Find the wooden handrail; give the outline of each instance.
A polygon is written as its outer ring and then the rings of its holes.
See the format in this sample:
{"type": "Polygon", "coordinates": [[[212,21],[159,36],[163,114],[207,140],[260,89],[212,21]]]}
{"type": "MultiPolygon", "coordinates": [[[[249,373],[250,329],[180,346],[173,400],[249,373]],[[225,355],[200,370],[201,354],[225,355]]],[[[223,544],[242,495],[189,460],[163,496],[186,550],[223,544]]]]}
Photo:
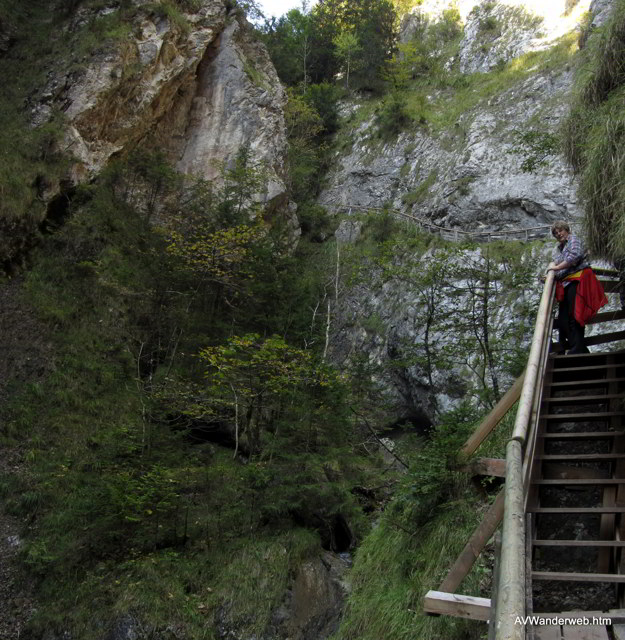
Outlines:
{"type": "Polygon", "coordinates": [[[535,401],[535,396],[538,386],[542,388],[543,366],[545,359],[545,352],[550,342],[551,316],[554,293],[554,271],[548,271],[538,311],[536,324],[517,413],[513,435],[506,448],[506,468],[505,503],[500,564],[500,580],[498,585],[496,619],[496,640],[523,640],[525,633],[523,625],[518,624],[518,619],[525,615],[525,504],[523,446],[527,439],[535,401]]]}

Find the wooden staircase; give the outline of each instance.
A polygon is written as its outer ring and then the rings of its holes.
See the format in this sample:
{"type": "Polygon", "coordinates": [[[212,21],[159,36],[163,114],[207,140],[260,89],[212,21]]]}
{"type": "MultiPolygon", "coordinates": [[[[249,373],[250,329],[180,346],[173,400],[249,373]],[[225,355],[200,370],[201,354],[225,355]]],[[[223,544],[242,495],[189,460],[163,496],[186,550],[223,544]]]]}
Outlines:
{"type": "MultiPolygon", "coordinates": [[[[617,341],[625,340],[625,330],[603,333],[587,338],[586,345],[610,345],[606,351],[579,355],[550,354],[554,280],[548,273],[537,316],[536,327],[524,375],[520,377],[464,445],[459,455],[467,472],[506,477],[505,490],[500,493],[437,590],[429,591],[424,598],[424,611],[429,614],[458,616],[489,622],[488,640],[625,640],[625,349],[617,341]],[[501,543],[496,543],[496,558],[491,599],[456,593],[465,576],[503,520],[501,543]],[[483,458],[467,462],[517,400],[518,406],[513,434],[506,447],[506,460],[483,458]]],[[[589,324],[625,319],[625,310],[598,313],[589,324]]],[[[618,293],[619,281],[612,279],[603,281],[606,293],[618,293]]],[[[596,269],[597,274],[614,278],[615,273],[596,269]]]]}
{"type": "MultiPolygon", "coordinates": [[[[526,504],[527,586],[526,614],[572,611],[594,612],[593,619],[608,618],[621,610],[625,580],[625,516],[625,408],[625,351],[572,356],[556,356],[548,359],[543,386],[543,396],[537,424],[537,434],[526,504]]],[[[610,638],[611,625],[600,624],[590,629],[568,625],[536,625],[526,630],[527,636],[539,640],[578,638],[610,638]]]]}

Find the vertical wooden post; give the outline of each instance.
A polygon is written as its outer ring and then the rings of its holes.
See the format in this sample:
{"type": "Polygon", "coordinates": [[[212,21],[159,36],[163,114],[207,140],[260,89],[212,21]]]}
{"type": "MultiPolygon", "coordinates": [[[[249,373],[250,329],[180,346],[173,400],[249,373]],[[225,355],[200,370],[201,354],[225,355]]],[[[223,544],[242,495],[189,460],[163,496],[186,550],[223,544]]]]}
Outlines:
{"type": "Polygon", "coordinates": [[[525,628],[519,621],[525,614],[525,549],[524,504],[522,470],[522,447],[520,441],[512,440],[507,444],[506,457],[505,509],[503,523],[502,548],[500,566],[500,579],[497,600],[496,623],[496,640],[524,640],[525,628]]]}
{"type": "Polygon", "coordinates": [[[497,592],[499,587],[500,573],[501,540],[500,531],[495,534],[495,552],[493,572],[493,576],[491,604],[491,614],[488,623],[488,640],[496,640],[495,635],[496,629],[495,618],[495,614],[497,606],[497,592]]]}

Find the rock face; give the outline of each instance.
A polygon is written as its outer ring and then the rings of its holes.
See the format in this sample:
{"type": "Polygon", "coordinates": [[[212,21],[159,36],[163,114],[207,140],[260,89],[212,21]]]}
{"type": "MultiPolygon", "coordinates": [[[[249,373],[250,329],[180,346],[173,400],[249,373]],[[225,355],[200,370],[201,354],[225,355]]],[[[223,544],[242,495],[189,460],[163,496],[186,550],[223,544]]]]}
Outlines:
{"type": "MultiPolygon", "coordinates": [[[[197,12],[185,14],[183,26],[149,4],[135,0],[136,9],[131,27],[133,37],[103,50],[91,59],[84,61],[80,72],[53,73],[33,108],[33,123],[44,123],[54,108],[61,108],[67,120],[65,147],[78,160],[71,169],[70,182],[77,183],[97,175],[112,156],[140,144],[153,143],[168,150],[171,159],[180,170],[211,180],[220,176],[220,166],[228,165],[243,147],[249,148],[251,161],[267,168],[270,186],[267,194],[258,196],[269,200],[278,198],[285,193],[283,178],[286,141],[283,117],[284,93],[266,52],[254,39],[244,18],[235,13],[228,13],[224,0],[203,0],[197,12]]],[[[68,28],[68,37],[87,21],[101,18],[121,9],[114,4],[93,14],[93,9],[78,10],[68,28]]]]}
{"type": "Polygon", "coordinates": [[[592,22],[592,27],[598,27],[604,24],[610,15],[614,7],[614,0],[592,0],[590,7],[590,11],[593,17],[592,22]]]}
{"type": "Polygon", "coordinates": [[[267,635],[267,640],[271,637],[283,637],[295,640],[317,640],[330,637],[337,630],[347,592],[343,578],[349,565],[341,557],[326,551],[321,556],[303,563],[299,568],[284,604],[274,613],[272,624],[274,632],[267,635]]]}
{"type": "Polygon", "coordinates": [[[420,130],[404,133],[396,140],[373,151],[371,141],[376,125],[370,120],[353,130],[354,141],[351,151],[337,160],[329,175],[328,184],[318,200],[330,209],[352,205],[358,207],[380,207],[387,203],[393,208],[444,227],[465,230],[496,230],[536,226],[549,223],[559,218],[574,218],[578,216],[576,188],[571,171],[560,156],[551,158],[548,166],[532,174],[521,171],[522,157],[510,153],[517,143],[514,133],[533,117],[541,121],[550,129],[555,128],[568,109],[563,97],[571,86],[572,73],[564,69],[528,77],[524,82],[492,98],[475,110],[462,114],[450,130],[436,136],[420,130]]]}
{"type": "MultiPolygon", "coordinates": [[[[567,63],[540,65],[508,84],[508,88],[461,108],[444,98],[444,91],[434,91],[426,97],[425,111],[434,114],[454,109],[459,114],[455,122],[444,125],[415,124],[393,141],[382,144],[376,137],[377,126],[375,116],[352,127],[352,148],[337,157],[319,201],[331,210],[338,207],[380,207],[384,205],[451,229],[472,230],[495,230],[532,227],[549,223],[558,218],[574,219],[579,216],[575,185],[571,171],[563,159],[556,155],[549,158],[548,164],[532,173],[522,172],[523,155],[511,153],[519,144],[518,132],[532,130],[554,132],[567,112],[567,98],[572,82],[572,73],[567,63]]],[[[457,55],[446,65],[463,73],[487,72],[532,49],[544,48],[576,18],[588,3],[576,3],[567,16],[561,16],[568,4],[509,1],[499,3],[467,1],[458,3],[460,14],[465,17],[464,36],[457,55]]],[[[418,10],[436,17],[449,3],[435,1],[423,3],[418,10]]],[[[404,41],[415,29],[408,19],[404,24],[404,41]]]]}
{"type": "MultiPolygon", "coordinates": [[[[466,321],[477,303],[470,290],[484,285],[467,279],[466,272],[445,276],[433,283],[432,298],[419,279],[434,262],[461,267],[471,264],[478,270],[483,270],[486,263],[486,248],[471,250],[459,250],[452,254],[435,250],[415,259],[411,252],[397,251],[394,260],[399,275],[389,277],[374,268],[364,279],[366,283],[352,288],[345,295],[331,344],[332,359],[340,368],[349,368],[358,354],[365,354],[372,379],[380,398],[378,424],[389,427],[406,422],[422,433],[437,422],[439,414],[457,407],[463,399],[473,397],[484,384],[492,385],[491,373],[496,376],[501,390],[505,391],[517,375],[507,364],[529,347],[532,332],[531,309],[536,308],[542,289],[533,274],[534,265],[541,267],[549,261],[546,253],[530,249],[524,261],[526,271],[516,288],[490,281],[491,296],[488,322],[490,335],[496,337],[497,366],[495,371],[484,374],[486,363],[475,336],[467,332],[466,321]],[[428,298],[435,303],[435,309],[428,307],[428,298]]],[[[493,272],[499,272],[504,267],[491,265],[493,272]]]]}
{"type": "Polygon", "coordinates": [[[275,133],[284,131],[283,108],[285,97],[265,49],[253,41],[237,21],[231,21],[222,32],[209,57],[199,66],[197,87],[186,129],[181,157],[177,166],[182,172],[195,174],[212,180],[219,176],[219,163],[226,164],[242,147],[249,147],[253,158],[264,162],[270,171],[267,198],[271,200],[284,193],[284,184],[278,175],[282,172],[281,162],[286,152],[286,137],[275,133]]]}

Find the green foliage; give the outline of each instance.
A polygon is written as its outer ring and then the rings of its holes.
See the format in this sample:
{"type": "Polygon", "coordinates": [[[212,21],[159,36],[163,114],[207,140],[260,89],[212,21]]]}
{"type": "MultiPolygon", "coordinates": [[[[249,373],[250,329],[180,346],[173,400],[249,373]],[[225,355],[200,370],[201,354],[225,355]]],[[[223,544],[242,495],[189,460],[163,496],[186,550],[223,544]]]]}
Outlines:
{"type": "Polygon", "coordinates": [[[334,85],[327,82],[323,82],[318,84],[311,84],[307,86],[304,95],[305,101],[320,115],[323,125],[323,134],[331,134],[336,132],[339,124],[338,119],[338,101],[342,95],[342,91],[334,85]]]}
{"type": "Polygon", "coordinates": [[[620,108],[625,90],[625,73],[622,62],[625,51],[625,2],[619,0],[609,20],[599,32],[590,37],[582,53],[582,61],[577,71],[576,84],[570,115],[564,126],[565,150],[569,160],[580,177],[579,194],[585,208],[585,230],[590,249],[595,255],[614,260],[620,259],[625,253],[625,226],[623,212],[625,201],[623,186],[625,179],[623,172],[623,143],[625,132],[625,120],[620,108]]]}
{"type": "Polygon", "coordinates": [[[69,220],[41,244],[25,283],[25,294],[46,329],[50,355],[40,382],[22,386],[2,412],[3,434],[21,438],[29,472],[16,483],[0,483],[9,510],[31,520],[31,533],[22,553],[25,567],[40,578],[40,608],[31,630],[63,628],[86,640],[101,636],[103,622],[130,614],[153,624],[175,625],[194,637],[209,637],[205,620],[226,613],[231,626],[258,631],[266,626],[297,560],[332,544],[332,519],[341,512],[359,537],[367,525],[350,487],[367,484],[372,465],[364,462],[348,409],[346,384],[305,345],[323,346],[321,322],[311,321],[311,311],[323,296],[326,273],[318,247],[302,244],[302,254],[286,255],[277,218],[272,227],[250,218],[257,211],[249,194],[258,192],[263,167],[251,167],[243,150],[236,164],[224,172],[224,187],[217,189],[200,180],[182,181],[157,153],[134,154],[109,168],[96,184],[83,187],[73,196],[69,220]],[[217,416],[225,443],[240,419],[241,452],[248,453],[247,465],[233,458],[233,449],[198,441],[214,431],[217,416]],[[287,535],[295,520],[308,531],[287,535]],[[249,571],[245,579],[233,580],[243,563],[249,571]],[[155,229],[149,220],[157,219],[167,228],[155,229]]]}
{"type": "Polygon", "coordinates": [[[357,67],[358,57],[362,50],[357,37],[352,31],[344,31],[337,36],[334,40],[334,45],[336,46],[337,54],[343,65],[342,70],[345,75],[345,85],[348,90],[350,73],[357,67]]]}
{"type": "Polygon", "coordinates": [[[557,154],[560,149],[560,138],[557,134],[535,129],[525,131],[515,131],[514,134],[515,143],[510,152],[511,153],[523,156],[523,161],[521,165],[521,170],[526,173],[534,173],[540,168],[548,165],[548,158],[557,154]]]}
{"type": "MultiPolygon", "coordinates": [[[[412,441],[402,449],[401,456],[409,460],[409,470],[401,479],[393,498],[382,513],[378,524],[364,540],[356,553],[352,577],[352,590],[337,637],[341,640],[376,640],[382,637],[392,640],[408,640],[414,638],[452,640],[459,637],[477,640],[483,637],[483,627],[480,623],[455,618],[426,616],[422,611],[423,595],[441,582],[480,520],[481,514],[488,504],[482,504],[467,483],[466,475],[453,470],[455,456],[460,446],[480,421],[481,415],[467,405],[442,416],[439,424],[428,440],[419,444],[412,441]]],[[[489,597],[487,558],[481,557],[461,587],[462,593],[489,597]]],[[[489,453],[502,457],[511,422],[507,420],[490,444],[489,453]]]]}
{"type": "Polygon", "coordinates": [[[407,104],[405,96],[402,92],[394,91],[386,96],[382,101],[381,106],[377,112],[376,119],[379,135],[384,138],[389,138],[397,136],[400,133],[408,126],[412,119],[406,107],[407,104]]]}
{"type": "Polygon", "coordinates": [[[383,87],[383,72],[385,63],[394,50],[397,18],[393,4],[387,0],[362,0],[356,3],[345,3],[340,0],[327,0],[316,4],[307,15],[295,8],[279,19],[266,22],[263,29],[264,38],[280,78],[287,84],[332,82],[342,66],[349,67],[350,83],[353,89],[380,91],[383,87]],[[351,63],[358,52],[358,64],[352,70],[351,63]]]}

